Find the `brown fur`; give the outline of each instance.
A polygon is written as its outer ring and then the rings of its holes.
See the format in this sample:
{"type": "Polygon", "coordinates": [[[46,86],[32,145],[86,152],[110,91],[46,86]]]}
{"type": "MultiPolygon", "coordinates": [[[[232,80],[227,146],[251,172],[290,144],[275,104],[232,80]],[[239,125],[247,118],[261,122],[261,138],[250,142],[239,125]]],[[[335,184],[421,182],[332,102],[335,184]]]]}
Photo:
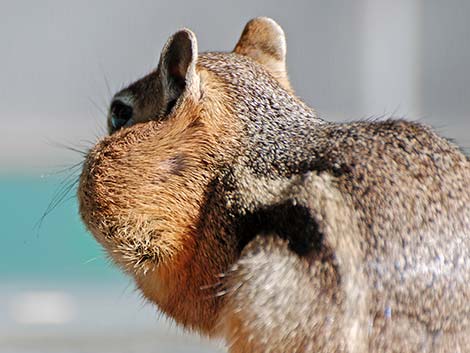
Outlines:
{"type": "Polygon", "coordinates": [[[117,94],[115,98],[132,100],[133,116],[125,126],[110,125],[110,134],[90,151],[81,176],[79,195],[81,216],[89,229],[117,263],[133,276],[144,295],[178,323],[210,336],[222,335],[233,352],[470,352],[470,167],[468,159],[453,145],[422,125],[403,121],[365,122],[334,124],[318,119],[313,111],[292,94],[285,70],[285,41],[283,31],[273,20],[262,18],[249,21],[233,53],[205,53],[198,56],[196,37],[186,29],[168,39],[157,70],[117,94]]]}
{"type": "MultiPolygon", "coordinates": [[[[231,116],[220,103],[220,87],[216,80],[206,80],[202,88],[204,94],[197,103],[192,101],[193,97],[187,97],[177,116],[171,116],[164,122],[149,121],[145,126],[139,125],[118,132],[100,142],[88,157],[80,183],[79,199],[84,221],[100,243],[107,249],[114,260],[135,277],[138,285],[146,296],[158,304],[160,308],[185,326],[196,327],[210,333],[213,323],[212,317],[217,308],[209,294],[199,289],[204,286],[213,285],[216,273],[222,273],[233,259],[230,249],[220,250],[220,244],[214,244],[211,231],[200,235],[196,225],[204,201],[204,192],[215,173],[213,161],[224,157],[220,147],[230,148],[233,144],[231,134],[240,134],[236,127],[237,122],[230,120],[231,116]],[[223,254],[220,259],[211,261],[211,257],[219,251],[223,254]],[[195,243],[197,236],[208,240],[195,243]],[[189,287],[190,279],[194,281],[189,287]]],[[[211,73],[201,72],[201,76],[209,77],[211,73]]]]}

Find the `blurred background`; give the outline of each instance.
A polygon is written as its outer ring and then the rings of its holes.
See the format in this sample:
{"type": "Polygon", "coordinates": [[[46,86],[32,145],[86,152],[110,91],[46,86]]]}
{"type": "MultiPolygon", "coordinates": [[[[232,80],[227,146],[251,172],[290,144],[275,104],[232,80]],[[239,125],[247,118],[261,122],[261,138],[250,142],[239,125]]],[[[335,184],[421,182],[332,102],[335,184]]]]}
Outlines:
{"type": "Polygon", "coordinates": [[[466,0],[394,0],[319,1],[240,0],[232,3],[204,0],[183,3],[169,0],[135,1],[128,0],[62,1],[2,1],[0,5],[0,296],[0,352],[224,352],[223,347],[179,330],[142,299],[131,281],[110,264],[102,250],[83,227],[78,216],[75,188],[84,152],[105,134],[105,116],[108,102],[114,92],[155,67],[163,44],[171,33],[184,26],[197,33],[200,50],[232,50],[247,20],[260,15],[274,17],[285,30],[288,42],[288,68],[295,91],[326,120],[347,121],[371,117],[402,117],[431,124],[443,135],[455,139],[464,149],[470,146],[470,2],[466,0]]]}

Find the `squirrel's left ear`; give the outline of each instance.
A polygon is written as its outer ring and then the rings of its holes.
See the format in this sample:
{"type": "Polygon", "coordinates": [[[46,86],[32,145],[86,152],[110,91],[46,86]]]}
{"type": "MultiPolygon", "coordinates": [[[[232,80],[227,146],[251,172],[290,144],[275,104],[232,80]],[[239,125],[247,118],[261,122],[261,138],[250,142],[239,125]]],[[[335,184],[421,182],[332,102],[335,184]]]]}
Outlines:
{"type": "Polygon", "coordinates": [[[181,96],[187,94],[196,94],[199,89],[199,77],[196,71],[196,65],[198,54],[197,42],[196,37],[193,32],[187,29],[182,29],[171,36],[163,48],[158,68],[159,77],[162,82],[163,90],[168,101],[176,100],[181,96]]]}
{"type": "Polygon", "coordinates": [[[246,25],[238,42],[235,47],[234,52],[251,58],[263,65],[279,82],[287,90],[292,91],[288,77],[286,67],[286,41],[284,32],[280,26],[273,19],[265,17],[259,17],[249,21],[246,25]]]}

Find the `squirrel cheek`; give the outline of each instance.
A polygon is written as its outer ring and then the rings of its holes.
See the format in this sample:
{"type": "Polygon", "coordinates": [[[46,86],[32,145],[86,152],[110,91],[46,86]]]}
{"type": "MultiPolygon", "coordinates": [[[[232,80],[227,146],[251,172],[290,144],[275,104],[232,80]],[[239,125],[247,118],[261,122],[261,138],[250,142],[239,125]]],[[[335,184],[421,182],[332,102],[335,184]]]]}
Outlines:
{"type": "Polygon", "coordinates": [[[159,172],[166,173],[171,173],[174,167],[174,160],[173,158],[169,158],[158,162],[157,165],[157,169],[159,172]]]}
{"type": "Polygon", "coordinates": [[[158,181],[164,182],[174,175],[181,176],[183,171],[185,168],[185,159],[181,154],[176,156],[172,157],[157,162],[156,168],[158,175],[158,181]]]}

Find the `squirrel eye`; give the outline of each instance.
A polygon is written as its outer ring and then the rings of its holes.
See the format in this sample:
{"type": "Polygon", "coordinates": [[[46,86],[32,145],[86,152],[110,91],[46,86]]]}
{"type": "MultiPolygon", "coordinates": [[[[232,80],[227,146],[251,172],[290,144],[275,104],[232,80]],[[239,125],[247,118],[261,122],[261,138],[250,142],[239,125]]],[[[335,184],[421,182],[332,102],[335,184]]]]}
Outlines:
{"type": "Polygon", "coordinates": [[[178,99],[174,99],[172,100],[168,103],[166,111],[166,115],[170,114],[170,113],[173,109],[176,104],[177,100],[178,99]]]}
{"type": "Polygon", "coordinates": [[[120,100],[114,100],[111,105],[110,109],[111,117],[111,122],[113,129],[117,130],[124,126],[132,117],[133,113],[133,107],[125,103],[120,100]]]}

